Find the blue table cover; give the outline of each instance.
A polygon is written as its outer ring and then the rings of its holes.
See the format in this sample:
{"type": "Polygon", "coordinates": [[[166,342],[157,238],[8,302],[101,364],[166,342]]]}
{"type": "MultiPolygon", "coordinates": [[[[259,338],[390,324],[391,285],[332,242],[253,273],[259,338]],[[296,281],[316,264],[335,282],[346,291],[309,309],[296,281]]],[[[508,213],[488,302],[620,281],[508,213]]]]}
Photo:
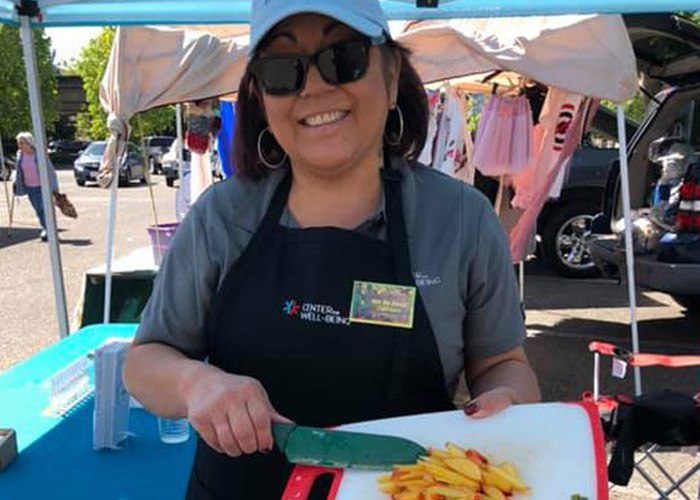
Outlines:
{"type": "Polygon", "coordinates": [[[196,442],[193,431],[188,442],[180,444],[164,444],[159,440],[156,417],[142,409],[132,409],[130,415],[130,431],[135,434],[123,443],[123,450],[94,451],[92,447],[93,403],[91,396],[63,417],[42,416],[49,403],[49,393],[45,382],[55,373],[96,348],[110,338],[132,338],[135,332],[136,325],[99,325],[86,328],[46,349],[0,376],[0,428],[13,428],[17,433],[19,454],[8,468],[0,473],[0,500],[46,499],[101,500],[178,499],[184,498],[196,442]]]}

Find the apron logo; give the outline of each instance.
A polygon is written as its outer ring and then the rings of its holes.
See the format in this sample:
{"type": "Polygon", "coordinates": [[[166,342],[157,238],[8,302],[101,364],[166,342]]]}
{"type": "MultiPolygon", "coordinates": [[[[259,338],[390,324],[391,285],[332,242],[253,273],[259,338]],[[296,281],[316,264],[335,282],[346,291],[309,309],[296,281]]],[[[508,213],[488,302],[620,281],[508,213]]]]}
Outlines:
{"type": "Polygon", "coordinates": [[[283,309],[285,313],[289,316],[295,316],[299,314],[300,307],[299,307],[298,303],[294,300],[289,300],[287,301],[286,301],[283,309]]]}
{"type": "Polygon", "coordinates": [[[283,312],[290,317],[296,317],[303,321],[333,325],[350,325],[349,318],[342,316],[340,312],[332,307],[327,305],[310,303],[300,303],[293,299],[284,301],[283,312]]]}
{"type": "Polygon", "coordinates": [[[414,275],[414,279],[417,287],[422,288],[433,286],[437,286],[442,284],[442,278],[439,276],[430,276],[419,271],[415,271],[414,275]]]}

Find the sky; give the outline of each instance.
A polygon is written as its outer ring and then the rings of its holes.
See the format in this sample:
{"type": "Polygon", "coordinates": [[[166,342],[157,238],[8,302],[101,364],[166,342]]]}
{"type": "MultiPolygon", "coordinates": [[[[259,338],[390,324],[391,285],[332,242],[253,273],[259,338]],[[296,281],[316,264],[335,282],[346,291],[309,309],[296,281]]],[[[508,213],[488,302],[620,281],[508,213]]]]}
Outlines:
{"type": "Polygon", "coordinates": [[[46,32],[52,41],[52,47],[56,53],[54,63],[59,66],[63,66],[73,58],[77,58],[82,48],[87,45],[90,39],[98,35],[101,31],[102,27],[70,27],[68,28],[47,28],[46,32]]]}

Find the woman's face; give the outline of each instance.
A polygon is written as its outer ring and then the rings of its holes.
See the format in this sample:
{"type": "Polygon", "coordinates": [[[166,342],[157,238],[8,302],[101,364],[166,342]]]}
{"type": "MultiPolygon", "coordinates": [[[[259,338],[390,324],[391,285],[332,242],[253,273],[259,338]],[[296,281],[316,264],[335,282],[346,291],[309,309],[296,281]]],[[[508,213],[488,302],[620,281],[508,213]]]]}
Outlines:
{"type": "Polygon", "coordinates": [[[18,141],[18,149],[24,154],[30,154],[33,152],[32,149],[26,142],[22,141],[18,141]]]}
{"type": "MultiPolygon", "coordinates": [[[[298,95],[279,97],[263,94],[263,102],[269,127],[280,145],[290,157],[293,165],[311,169],[320,174],[331,174],[354,166],[380,154],[385,123],[390,104],[396,101],[398,68],[391,68],[387,73],[383,66],[389,61],[384,61],[379,47],[371,47],[368,69],[364,77],[357,81],[337,86],[325,83],[314,64],[310,65],[304,88],[298,95]],[[388,83],[385,74],[391,75],[388,83]]],[[[274,29],[262,54],[298,54],[311,55],[335,43],[357,39],[361,36],[345,25],[326,17],[312,14],[303,14],[286,19],[274,29]]]]}

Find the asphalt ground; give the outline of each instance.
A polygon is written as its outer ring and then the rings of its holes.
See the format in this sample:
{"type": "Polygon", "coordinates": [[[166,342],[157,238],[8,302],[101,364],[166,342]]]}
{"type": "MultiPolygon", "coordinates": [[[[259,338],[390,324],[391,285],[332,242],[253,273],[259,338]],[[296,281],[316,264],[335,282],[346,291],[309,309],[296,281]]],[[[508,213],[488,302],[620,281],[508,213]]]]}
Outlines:
{"type": "MultiPolygon", "coordinates": [[[[588,352],[588,343],[593,340],[612,342],[623,347],[630,347],[629,315],[626,284],[608,280],[568,280],[554,275],[540,262],[534,260],[526,265],[527,352],[538,375],[546,401],[569,401],[578,399],[583,391],[592,389],[593,356],[588,352]]],[[[54,294],[47,243],[40,242],[38,224],[27,198],[22,198],[15,211],[11,238],[8,234],[8,210],[3,188],[0,184],[0,373],[58,339],[54,294]]],[[[97,186],[77,187],[69,169],[58,172],[61,188],[76,206],[80,218],[73,220],[57,215],[69,316],[72,316],[78,302],[85,271],[104,262],[109,193],[97,186]]],[[[638,318],[642,350],[673,354],[700,353],[700,318],[688,316],[668,295],[640,290],[638,318]]],[[[146,229],[153,219],[148,187],[136,183],[119,191],[115,246],[115,258],[121,257],[150,244],[146,229]]],[[[646,369],[643,373],[644,392],[672,388],[693,394],[700,389],[700,369],[678,370],[646,369]]],[[[175,221],[175,189],[166,187],[163,176],[154,176],[153,188],[159,222],[175,221]]],[[[609,393],[633,394],[631,373],[622,381],[610,377],[610,362],[603,362],[602,388],[609,393]]],[[[618,499],[656,498],[636,475],[630,487],[613,492],[612,497],[618,499]]],[[[664,454],[663,460],[675,474],[700,457],[693,458],[684,454],[664,454]]],[[[698,491],[697,478],[689,491],[698,491]]]]}
{"type": "MultiPolygon", "coordinates": [[[[54,291],[48,245],[39,239],[40,227],[27,197],[21,197],[15,207],[11,236],[8,236],[8,210],[3,187],[0,183],[0,372],[31,355],[59,338],[54,291]]],[[[59,170],[58,174],[61,191],[67,194],[78,212],[78,219],[68,219],[56,210],[69,318],[73,317],[75,309],[79,302],[85,271],[104,263],[106,248],[105,244],[109,201],[109,192],[94,184],[79,188],[74,182],[72,170],[59,170]]],[[[119,189],[115,233],[115,258],[124,257],[137,249],[150,245],[146,227],[154,222],[148,187],[134,182],[131,186],[119,189]]],[[[164,177],[153,176],[153,186],[159,223],[175,221],[175,189],[166,187],[164,177]]]]}

